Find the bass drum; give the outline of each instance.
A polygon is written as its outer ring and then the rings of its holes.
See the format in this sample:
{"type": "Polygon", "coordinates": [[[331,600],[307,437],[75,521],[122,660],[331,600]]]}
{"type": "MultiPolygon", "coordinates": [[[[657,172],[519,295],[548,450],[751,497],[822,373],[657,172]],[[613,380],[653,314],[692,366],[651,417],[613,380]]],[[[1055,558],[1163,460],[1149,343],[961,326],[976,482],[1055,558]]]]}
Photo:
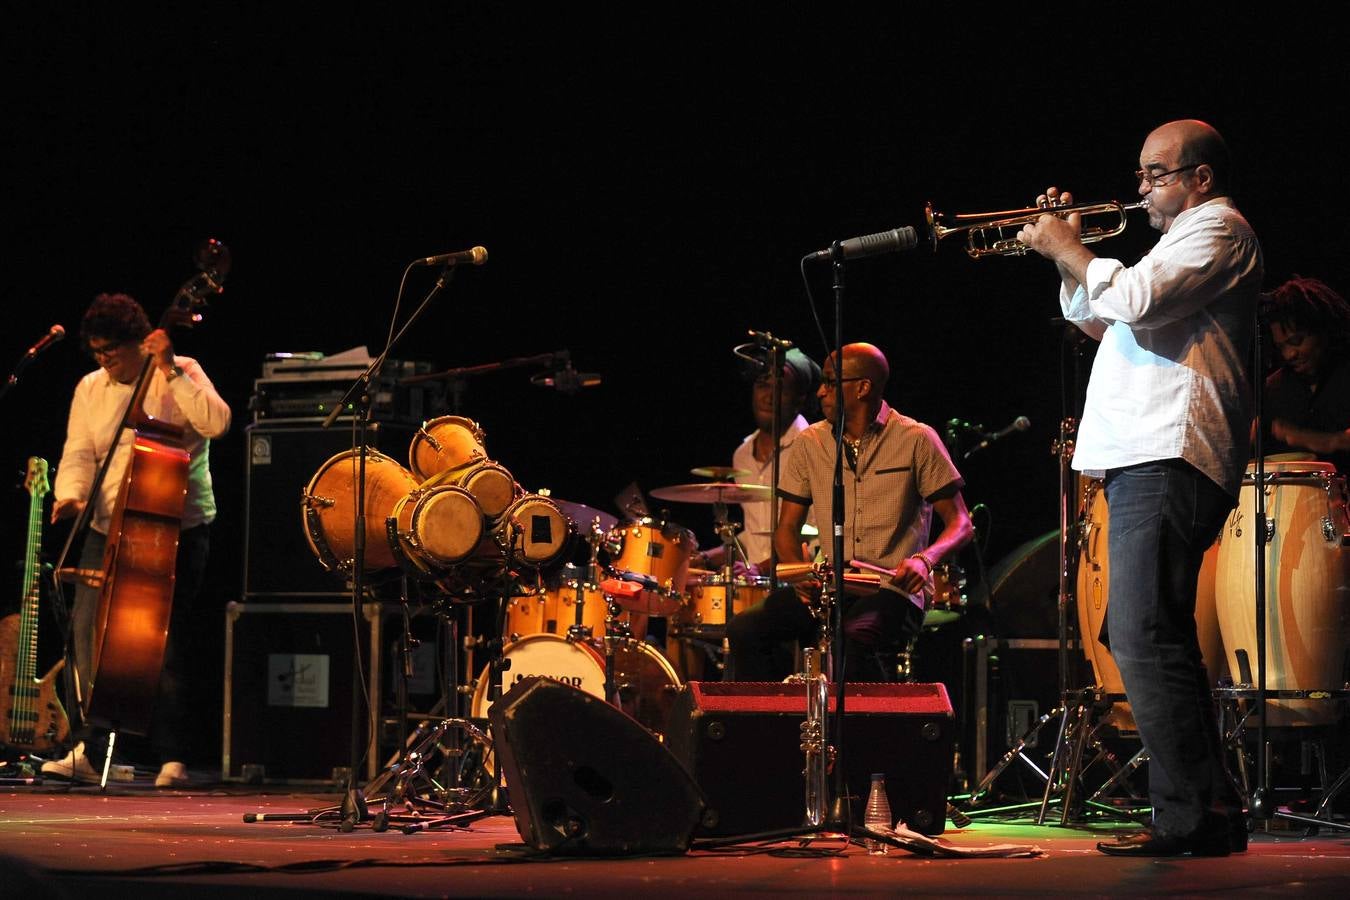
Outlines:
{"type": "MultiPolygon", "coordinates": [[[[619,708],[658,736],[664,734],[668,717],[681,683],[670,663],[650,645],[636,640],[615,640],[614,680],[619,708]]],[[[553,634],[534,634],[509,643],[503,651],[510,664],[506,688],[528,676],[539,676],[561,681],[598,698],[604,699],[605,661],[602,652],[589,642],[571,641],[553,634]]],[[[491,679],[489,667],[485,667],[477,681],[471,707],[472,717],[485,718],[492,705],[488,697],[491,679]]]]}
{"type": "MultiPolygon", "coordinates": [[[[1085,655],[1095,674],[1096,686],[1106,693],[1123,696],[1125,692],[1122,677],[1110,651],[1100,638],[1109,603],[1109,520],[1105,492],[1101,479],[1083,479],[1081,509],[1086,512],[1079,525],[1080,556],[1076,588],[1078,627],[1085,655]]],[[[1219,548],[1217,543],[1205,553],[1197,583],[1196,614],[1197,633],[1210,687],[1217,686],[1226,669],[1216,605],[1215,590],[1219,548]]],[[[1129,702],[1118,702],[1111,713],[1115,726],[1126,731],[1136,730],[1129,702]]]]}
{"type": "Polygon", "coordinates": [[[458,416],[443,416],[426,421],[413,438],[410,446],[409,461],[411,471],[422,483],[442,472],[463,467],[487,459],[484,445],[485,433],[476,421],[458,416]]]}
{"type": "MultiPolygon", "coordinates": [[[[1350,553],[1343,544],[1343,535],[1349,533],[1345,479],[1332,464],[1309,461],[1267,461],[1266,514],[1270,539],[1265,548],[1266,652],[1266,687],[1271,690],[1329,690],[1344,687],[1350,648],[1350,553]]],[[[1255,519],[1255,472],[1248,468],[1241,487],[1238,507],[1231,513],[1220,535],[1218,597],[1219,621],[1235,681],[1254,686],[1257,678],[1254,541],[1250,528],[1255,519]]],[[[1333,723],[1343,714],[1344,703],[1321,700],[1273,700],[1267,708],[1267,724],[1277,726],[1319,725],[1333,723]]]]}
{"type": "MultiPolygon", "coordinates": [[[[349,450],[333,456],[320,467],[307,486],[302,498],[303,528],[312,551],[328,571],[350,572],[355,557],[356,495],[359,461],[357,451],[349,450]]],[[[401,499],[419,487],[412,475],[394,460],[370,449],[366,454],[365,475],[365,544],[364,571],[371,572],[394,567],[398,562],[387,538],[386,523],[401,499]]]]}

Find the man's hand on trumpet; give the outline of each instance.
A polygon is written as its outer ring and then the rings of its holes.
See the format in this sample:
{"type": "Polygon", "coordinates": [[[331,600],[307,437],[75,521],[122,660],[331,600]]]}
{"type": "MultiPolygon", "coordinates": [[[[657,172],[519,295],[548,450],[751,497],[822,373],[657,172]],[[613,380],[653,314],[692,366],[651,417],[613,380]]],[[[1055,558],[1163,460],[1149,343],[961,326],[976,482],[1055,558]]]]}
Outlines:
{"type": "Polygon", "coordinates": [[[1073,288],[1085,281],[1087,265],[1095,257],[1081,242],[1081,214],[1072,213],[1062,218],[1052,213],[1054,207],[1072,205],[1072,194],[1052,186],[1036,199],[1036,206],[1047,209],[1047,214],[1039,217],[1035,222],[1024,225],[1017,235],[1018,240],[1037,253],[1056,262],[1062,278],[1073,288]]]}

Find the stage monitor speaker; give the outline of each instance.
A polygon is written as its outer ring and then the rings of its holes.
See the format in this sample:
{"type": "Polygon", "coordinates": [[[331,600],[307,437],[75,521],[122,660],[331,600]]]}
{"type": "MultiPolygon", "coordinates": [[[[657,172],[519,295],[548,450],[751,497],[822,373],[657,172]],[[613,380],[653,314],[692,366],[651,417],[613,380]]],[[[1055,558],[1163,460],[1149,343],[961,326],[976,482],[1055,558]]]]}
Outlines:
{"type": "Polygon", "coordinates": [[[527,676],[512,686],[489,710],[495,748],[509,793],[517,830],[530,847],[560,855],[630,855],[674,854],[686,852],[705,805],[697,786],[667,749],[639,723],[615,707],[572,686],[538,676],[527,676]]]}
{"type": "MultiPolygon", "coordinates": [[[[701,787],[708,803],[699,834],[712,836],[741,835],[799,827],[805,816],[804,756],[801,750],[801,726],[806,716],[806,686],[801,684],[689,682],[677,698],[666,734],[668,746],[701,787]]],[[[859,683],[846,686],[843,759],[855,822],[861,824],[872,773],[884,773],[892,813],[914,830],[927,834],[941,834],[946,818],[946,796],[954,765],[955,719],[944,685],[859,683]]],[[[835,710],[835,687],[830,688],[830,711],[835,710]]]]}
{"type": "MultiPolygon", "coordinates": [[[[244,601],[292,601],[306,598],[331,600],[347,596],[342,576],[325,571],[309,546],[303,529],[301,499],[304,491],[323,464],[333,456],[351,448],[353,436],[349,421],[325,430],[317,425],[254,424],[246,428],[244,601]]],[[[373,423],[368,430],[368,444],[405,465],[413,428],[373,423]]]]}

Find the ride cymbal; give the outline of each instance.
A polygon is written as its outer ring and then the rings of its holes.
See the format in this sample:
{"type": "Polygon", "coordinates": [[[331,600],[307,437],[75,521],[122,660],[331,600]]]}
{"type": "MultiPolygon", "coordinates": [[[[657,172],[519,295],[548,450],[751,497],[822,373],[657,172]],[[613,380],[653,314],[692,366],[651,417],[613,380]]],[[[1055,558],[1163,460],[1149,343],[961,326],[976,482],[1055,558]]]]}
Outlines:
{"type": "Polygon", "coordinates": [[[649,492],[652,497],[664,500],[692,503],[748,503],[768,500],[771,495],[771,488],[761,485],[726,483],[713,483],[677,485],[654,489],[649,492]]]}

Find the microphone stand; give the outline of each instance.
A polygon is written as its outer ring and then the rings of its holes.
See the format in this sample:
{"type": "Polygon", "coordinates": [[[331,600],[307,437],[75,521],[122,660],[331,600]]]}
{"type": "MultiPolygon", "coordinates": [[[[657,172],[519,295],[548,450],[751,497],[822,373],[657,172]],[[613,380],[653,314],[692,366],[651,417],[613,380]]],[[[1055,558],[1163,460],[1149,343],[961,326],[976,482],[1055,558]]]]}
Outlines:
{"type": "MultiPolygon", "coordinates": [[[[363,677],[362,652],[359,627],[365,584],[364,572],[366,527],[365,520],[365,493],[372,376],[382,368],[391,350],[428,307],[433,298],[442,292],[454,275],[455,267],[451,264],[443,267],[433,287],[398,332],[390,338],[383,350],[351,385],[321,425],[325,429],[329,428],[353,398],[357,397],[356,421],[358,461],[355,497],[354,556],[352,566],[353,673],[351,697],[350,767],[341,805],[340,831],[347,832],[370,818],[364,796],[359,787],[359,769],[363,755],[362,750],[363,677]]],[[[369,702],[378,702],[378,698],[371,698],[369,702]]]]}
{"type": "Polygon", "coordinates": [[[844,498],[843,467],[845,421],[843,383],[843,317],[845,286],[845,255],[842,241],[834,241],[830,247],[835,305],[834,361],[835,423],[835,456],[832,489],[831,518],[832,569],[834,600],[829,612],[832,637],[831,666],[836,686],[836,717],[827,723],[833,728],[830,737],[834,748],[833,771],[833,803],[826,825],[850,837],[871,836],[871,831],[853,828],[845,774],[844,734],[846,681],[845,672],[845,639],[842,621],[845,592],[843,532],[844,528],[843,502],[844,498]]]}

